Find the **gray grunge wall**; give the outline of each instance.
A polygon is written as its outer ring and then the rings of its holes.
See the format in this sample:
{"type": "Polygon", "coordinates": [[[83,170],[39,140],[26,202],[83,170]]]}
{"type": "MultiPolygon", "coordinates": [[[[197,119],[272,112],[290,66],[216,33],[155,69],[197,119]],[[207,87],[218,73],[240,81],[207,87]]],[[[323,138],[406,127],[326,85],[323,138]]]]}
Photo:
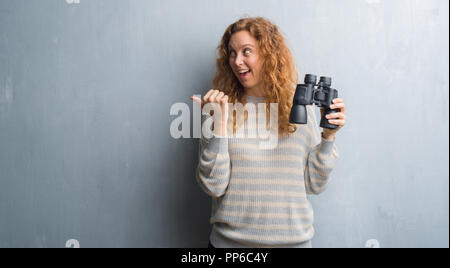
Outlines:
{"type": "Polygon", "coordinates": [[[0,0],[0,247],[207,247],[209,231],[210,198],[200,189],[194,178],[198,146],[198,139],[174,139],[169,132],[170,124],[177,117],[169,114],[173,104],[183,102],[192,110],[191,95],[204,93],[211,88],[215,65],[215,49],[226,27],[242,16],[264,16],[276,23],[284,34],[295,58],[300,78],[306,73],[331,76],[347,107],[347,124],[337,135],[336,144],[341,154],[329,187],[322,195],[310,197],[315,211],[316,234],[313,247],[449,247],[449,23],[449,3],[445,0],[283,0],[220,1],[144,0],[0,0]]]}

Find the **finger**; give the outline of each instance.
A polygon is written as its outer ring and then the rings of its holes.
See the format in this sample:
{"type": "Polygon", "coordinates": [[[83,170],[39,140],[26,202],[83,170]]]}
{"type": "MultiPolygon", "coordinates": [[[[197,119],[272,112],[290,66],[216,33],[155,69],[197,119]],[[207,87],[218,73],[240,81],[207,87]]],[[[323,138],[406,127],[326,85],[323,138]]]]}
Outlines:
{"type": "Polygon", "coordinates": [[[201,105],[202,104],[202,100],[200,98],[192,96],[191,98],[190,96],[190,99],[196,102],[201,105]]]}
{"type": "Polygon", "coordinates": [[[336,98],[331,101],[334,103],[343,103],[343,99],[339,98],[336,98]]]}
{"type": "Polygon", "coordinates": [[[228,99],[229,99],[228,95],[224,95],[221,99],[220,101],[223,105],[224,104],[228,103],[228,99]]]}
{"type": "Polygon", "coordinates": [[[337,108],[344,108],[345,106],[345,104],[343,103],[338,103],[330,105],[331,110],[332,109],[337,108]]]}
{"type": "Polygon", "coordinates": [[[227,113],[228,110],[228,101],[229,97],[226,95],[224,95],[220,101],[221,104],[224,108],[227,113]]]}
{"type": "Polygon", "coordinates": [[[333,113],[326,115],[326,118],[330,119],[333,118],[345,119],[345,114],[341,112],[337,112],[339,113],[333,113]]]}
{"type": "Polygon", "coordinates": [[[203,98],[203,102],[208,102],[208,100],[211,95],[212,94],[214,93],[214,89],[210,89],[205,95],[203,98]]]}
{"type": "Polygon", "coordinates": [[[328,120],[329,124],[332,124],[340,126],[344,126],[345,124],[345,120],[328,120]]]}
{"type": "Polygon", "coordinates": [[[330,105],[330,109],[340,109],[341,112],[345,113],[345,105],[342,101],[342,103],[338,103],[330,105]]]}
{"type": "Polygon", "coordinates": [[[217,103],[220,103],[222,98],[224,95],[224,93],[223,92],[219,92],[216,97],[215,100],[217,103]]]}
{"type": "Polygon", "coordinates": [[[220,92],[218,90],[214,90],[214,92],[209,96],[208,101],[211,102],[215,102],[216,95],[217,96],[220,92]]]}

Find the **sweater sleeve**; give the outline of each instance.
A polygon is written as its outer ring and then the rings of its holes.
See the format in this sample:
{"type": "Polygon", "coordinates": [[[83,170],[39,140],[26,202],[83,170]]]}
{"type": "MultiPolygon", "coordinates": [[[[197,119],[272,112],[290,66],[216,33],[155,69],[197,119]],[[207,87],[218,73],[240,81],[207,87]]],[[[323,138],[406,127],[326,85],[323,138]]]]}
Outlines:
{"type": "Polygon", "coordinates": [[[322,137],[319,128],[314,112],[312,109],[308,109],[308,126],[311,131],[312,138],[310,136],[305,166],[304,175],[305,185],[307,193],[318,195],[326,189],[330,180],[330,175],[335,165],[338,158],[338,151],[334,141],[327,140],[322,137]]]}
{"type": "MultiPolygon", "coordinates": [[[[196,179],[202,189],[209,195],[213,197],[220,197],[225,193],[229,183],[231,171],[231,164],[228,149],[228,138],[224,137],[212,136],[211,138],[207,138],[202,135],[199,142],[199,159],[196,174],[196,179]]],[[[210,116],[206,114],[202,114],[202,125],[210,116]]]]}

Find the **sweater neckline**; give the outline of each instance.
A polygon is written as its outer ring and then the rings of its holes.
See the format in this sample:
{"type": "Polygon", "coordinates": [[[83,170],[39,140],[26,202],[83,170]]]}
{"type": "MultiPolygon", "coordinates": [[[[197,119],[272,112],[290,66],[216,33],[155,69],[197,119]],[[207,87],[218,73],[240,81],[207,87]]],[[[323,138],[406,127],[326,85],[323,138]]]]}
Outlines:
{"type": "Polygon", "coordinates": [[[264,97],[259,97],[255,96],[245,95],[247,103],[248,102],[264,102],[266,98],[264,97]]]}

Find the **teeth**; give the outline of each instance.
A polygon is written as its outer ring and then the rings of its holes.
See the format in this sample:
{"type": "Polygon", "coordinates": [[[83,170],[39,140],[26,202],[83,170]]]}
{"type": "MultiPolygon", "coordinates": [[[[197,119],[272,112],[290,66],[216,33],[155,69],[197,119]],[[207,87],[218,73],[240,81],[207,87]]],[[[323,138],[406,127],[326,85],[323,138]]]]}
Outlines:
{"type": "Polygon", "coordinates": [[[250,71],[248,70],[243,70],[239,71],[240,74],[250,71]]]}

